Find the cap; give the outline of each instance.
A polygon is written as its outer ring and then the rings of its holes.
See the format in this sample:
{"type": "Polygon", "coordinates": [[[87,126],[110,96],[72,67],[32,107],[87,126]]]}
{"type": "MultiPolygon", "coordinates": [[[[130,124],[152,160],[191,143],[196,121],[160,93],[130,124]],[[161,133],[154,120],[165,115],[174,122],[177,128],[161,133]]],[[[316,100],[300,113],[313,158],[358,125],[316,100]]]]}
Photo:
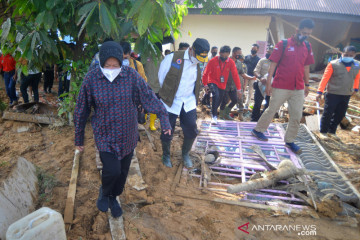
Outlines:
{"type": "Polygon", "coordinates": [[[123,57],[123,50],[119,43],[112,41],[107,41],[102,44],[100,48],[99,53],[100,66],[103,67],[107,59],[111,58],[109,57],[113,57],[115,58],[119,61],[120,65],[122,65],[123,57]]]}
{"type": "Polygon", "coordinates": [[[197,38],[194,42],[192,46],[193,49],[195,53],[195,57],[201,62],[207,62],[208,60],[208,53],[210,49],[210,47],[209,42],[205,39],[201,38],[197,38]]]}

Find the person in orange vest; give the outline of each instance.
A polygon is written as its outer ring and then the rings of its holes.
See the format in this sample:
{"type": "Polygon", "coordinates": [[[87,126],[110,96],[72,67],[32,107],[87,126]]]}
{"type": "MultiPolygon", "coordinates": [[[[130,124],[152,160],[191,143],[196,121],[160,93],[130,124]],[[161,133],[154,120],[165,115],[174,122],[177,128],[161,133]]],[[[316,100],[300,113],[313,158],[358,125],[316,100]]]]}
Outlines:
{"type": "Polygon", "coordinates": [[[16,94],[16,88],[15,88],[17,76],[16,69],[16,62],[12,55],[8,53],[5,55],[1,55],[0,60],[0,70],[4,72],[4,76],[5,86],[6,92],[10,100],[10,106],[13,106],[18,104],[18,100],[16,94]]]}
{"type": "Polygon", "coordinates": [[[324,134],[333,134],[335,135],[337,127],[345,116],[350,98],[353,94],[359,90],[360,70],[359,62],[354,59],[356,52],[356,48],[353,46],[348,46],[344,48],[344,52],[340,59],[332,60],[327,66],[318,88],[316,100],[319,101],[326,87],[324,111],[320,123],[320,133],[324,134]]]}

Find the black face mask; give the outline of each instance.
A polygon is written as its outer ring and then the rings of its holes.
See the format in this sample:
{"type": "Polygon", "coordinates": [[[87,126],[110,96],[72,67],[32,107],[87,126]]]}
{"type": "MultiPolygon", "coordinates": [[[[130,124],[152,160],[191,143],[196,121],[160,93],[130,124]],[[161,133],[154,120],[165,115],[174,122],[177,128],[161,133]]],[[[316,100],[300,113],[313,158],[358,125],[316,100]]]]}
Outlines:
{"type": "Polygon", "coordinates": [[[227,60],[227,57],[220,57],[220,59],[223,63],[224,62],[227,60]]]}
{"type": "Polygon", "coordinates": [[[268,59],[269,58],[271,54],[270,53],[266,53],[265,57],[268,59]]]}
{"type": "Polygon", "coordinates": [[[241,55],[236,55],[235,57],[236,59],[240,59],[241,55]]]}
{"type": "Polygon", "coordinates": [[[217,52],[211,52],[211,53],[214,58],[217,54],[217,52]]]}
{"type": "Polygon", "coordinates": [[[255,50],[251,50],[251,54],[254,55],[258,52],[255,50]]]}

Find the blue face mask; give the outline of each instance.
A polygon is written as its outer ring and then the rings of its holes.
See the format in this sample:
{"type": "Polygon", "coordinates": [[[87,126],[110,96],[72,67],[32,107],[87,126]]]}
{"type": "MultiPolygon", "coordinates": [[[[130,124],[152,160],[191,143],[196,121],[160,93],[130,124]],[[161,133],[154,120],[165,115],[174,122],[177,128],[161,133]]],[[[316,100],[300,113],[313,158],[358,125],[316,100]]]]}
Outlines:
{"type": "Polygon", "coordinates": [[[342,57],[342,62],[349,63],[353,61],[353,57],[342,57]]]}

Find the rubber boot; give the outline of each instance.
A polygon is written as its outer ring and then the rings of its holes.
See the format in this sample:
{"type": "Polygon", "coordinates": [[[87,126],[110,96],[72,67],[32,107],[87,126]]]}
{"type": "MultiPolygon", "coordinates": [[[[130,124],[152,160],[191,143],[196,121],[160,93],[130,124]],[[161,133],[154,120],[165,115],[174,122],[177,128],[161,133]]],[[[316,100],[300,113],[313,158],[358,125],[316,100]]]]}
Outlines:
{"type": "Polygon", "coordinates": [[[232,110],[228,107],[226,107],[225,110],[224,118],[227,120],[232,120],[234,119],[230,116],[229,115],[231,111],[232,110]]]}
{"type": "Polygon", "coordinates": [[[192,160],[191,159],[189,155],[189,153],[191,149],[194,142],[195,138],[190,139],[188,138],[184,138],[184,140],[182,148],[182,156],[184,163],[185,167],[188,168],[192,168],[193,166],[192,160]]]}
{"type": "Polygon", "coordinates": [[[225,113],[226,109],[221,110],[220,108],[219,117],[220,119],[224,120],[225,118],[225,113]]]}
{"type": "Polygon", "coordinates": [[[145,114],[145,123],[142,124],[145,125],[146,125],[147,119],[147,114],[145,114]]]}
{"type": "Polygon", "coordinates": [[[157,118],[156,114],[154,114],[150,113],[150,122],[149,127],[151,131],[156,131],[155,122],[156,118],[157,118]]]}
{"type": "Polygon", "coordinates": [[[162,159],[163,164],[167,167],[172,168],[172,164],[170,158],[170,153],[171,141],[162,141],[162,148],[163,152],[162,159]]]}

